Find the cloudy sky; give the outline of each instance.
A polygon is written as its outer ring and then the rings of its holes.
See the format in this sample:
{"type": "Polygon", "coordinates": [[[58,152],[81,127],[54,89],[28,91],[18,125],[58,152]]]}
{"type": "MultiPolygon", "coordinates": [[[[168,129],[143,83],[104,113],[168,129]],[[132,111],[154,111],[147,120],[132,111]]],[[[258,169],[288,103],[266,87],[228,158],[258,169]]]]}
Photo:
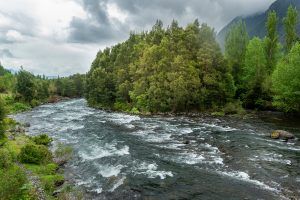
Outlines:
{"type": "Polygon", "coordinates": [[[205,22],[214,27],[217,32],[220,29],[235,17],[241,15],[248,15],[266,10],[267,8],[274,0],[0,0],[0,58],[1,62],[6,68],[17,69],[22,65],[26,69],[36,74],[57,75],[65,76],[75,73],[83,73],[87,72],[98,50],[105,48],[126,39],[131,30],[137,31],[150,29],[157,19],[161,19],[167,25],[174,19],[178,20],[181,25],[185,25],[197,18],[201,22],[205,22]]]}

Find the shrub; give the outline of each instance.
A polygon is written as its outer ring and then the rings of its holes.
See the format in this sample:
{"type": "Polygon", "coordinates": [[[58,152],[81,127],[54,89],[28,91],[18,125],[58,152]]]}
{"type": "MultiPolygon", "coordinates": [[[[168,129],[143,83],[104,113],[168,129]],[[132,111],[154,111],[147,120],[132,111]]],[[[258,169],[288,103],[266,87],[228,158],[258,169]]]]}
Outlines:
{"type": "Polygon", "coordinates": [[[8,150],[2,148],[1,150],[0,148],[0,169],[4,169],[9,168],[12,164],[12,158],[8,150]]]}
{"type": "Polygon", "coordinates": [[[11,110],[10,108],[11,112],[15,113],[19,112],[23,112],[29,110],[31,107],[23,103],[18,102],[13,104],[12,103],[11,110]]]}
{"type": "Polygon", "coordinates": [[[41,102],[35,99],[34,99],[32,100],[31,100],[30,104],[32,107],[36,107],[42,104],[41,103],[41,102]]]}
{"type": "Polygon", "coordinates": [[[6,126],[13,126],[17,125],[17,123],[14,119],[10,118],[5,118],[3,121],[6,126]]]}
{"type": "Polygon", "coordinates": [[[129,111],[131,108],[130,104],[127,103],[117,102],[115,103],[114,104],[114,109],[120,111],[129,111]]]}
{"type": "Polygon", "coordinates": [[[45,191],[49,193],[50,194],[52,194],[56,188],[56,187],[62,185],[64,181],[64,177],[61,175],[46,175],[41,177],[41,181],[45,189],[45,191]]]}
{"type": "Polygon", "coordinates": [[[31,139],[35,142],[35,143],[39,145],[43,145],[47,146],[53,141],[52,138],[51,139],[48,135],[44,134],[41,134],[43,135],[36,136],[31,139]]]}
{"type": "Polygon", "coordinates": [[[233,102],[227,103],[223,109],[223,112],[226,114],[238,114],[240,115],[245,114],[245,110],[243,109],[242,104],[240,101],[235,101],[237,102],[233,102]]]}
{"type": "Polygon", "coordinates": [[[25,185],[27,181],[26,176],[24,172],[20,167],[16,166],[13,166],[9,168],[4,170],[0,170],[0,199],[22,199],[21,197],[24,191],[23,189],[22,191],[23,186],[25,185]]]}
{"type": "Polygon", "coordinates": [[[48,148],[42,145],[37,145],[27,144],[27,145],[21,148],[21,151],[19,155],[19,160],[23,163],[28,163],[37,164],[46,163],[46,162],[51,160],[52,159],[52,155],[48,148]]]}

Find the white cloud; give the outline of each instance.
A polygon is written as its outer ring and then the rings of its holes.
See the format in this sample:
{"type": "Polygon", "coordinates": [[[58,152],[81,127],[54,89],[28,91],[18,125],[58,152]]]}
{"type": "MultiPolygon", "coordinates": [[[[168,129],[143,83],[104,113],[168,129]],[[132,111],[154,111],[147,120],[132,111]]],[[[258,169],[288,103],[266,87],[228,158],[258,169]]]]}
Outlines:
{"type": "Polygon", "coordinates": [[[8,30],[6,34],[6,40],[10,42],[20,42],[24,41],[24,38],[21,33],[15,30],[8,30]]]}

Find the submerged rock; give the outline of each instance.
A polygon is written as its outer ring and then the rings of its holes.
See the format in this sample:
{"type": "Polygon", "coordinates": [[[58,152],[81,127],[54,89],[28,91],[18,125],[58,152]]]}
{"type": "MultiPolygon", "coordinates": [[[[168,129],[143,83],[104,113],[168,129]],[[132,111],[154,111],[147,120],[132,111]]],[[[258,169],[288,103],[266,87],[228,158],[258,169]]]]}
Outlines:
{"type": "Polygon", "coordinates": [[[286,131],[280,130],[276,130],[271,133],[271,138],[274,139],[286,139],[284,140],[293,139],[296,137],[291,133],[286,131]]]}
{"type": "Polygon", "coordinates": [[[185,140],[184,142],[183,140],[183,144],[187,144],[186,145],[190,144],[190,141],[189,140],[185,140]]]}
{"type": "Polygon", "coordinates": [[[31,126],[30,123],[26,122],[28,123],[24,123],[23,125],[25,128],[29,128],[31,126]]]}

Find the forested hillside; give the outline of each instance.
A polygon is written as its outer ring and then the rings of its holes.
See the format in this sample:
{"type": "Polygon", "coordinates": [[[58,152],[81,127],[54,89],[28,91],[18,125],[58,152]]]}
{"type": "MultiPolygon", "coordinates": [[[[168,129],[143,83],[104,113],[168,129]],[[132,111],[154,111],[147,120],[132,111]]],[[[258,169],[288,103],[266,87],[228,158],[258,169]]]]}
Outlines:
{"type": "MultiPolygon", "coordinates": [[[[256,36],[260,38],[264,38],[265,37],[267,33],[265,27],[265,23],[268,17],[268,13],[271,11],[275,11],[280,19],[283,19],[286,13],[287,8],[292,4],[292,5],[296,7],[299,12],[300,8],[300,0],[277,0],[271,5],[267,11],[249,16],[241,16],[237,17],[233,20],[220,31],[217,36],[218,41],[223,47],[224,45],[226,36],[234,24],[238,23],[241,20],[245,22],[247,27],[247,31],[250,37],[252,37],[256,36]]],[[[279,37],[279,39],[282,43],[284,40],[285,34],[284,23],[282,20],[279,20],[277,25],[279,37]]],[[[298,24],[297,28],[297,32],[300,33],[300,27],[298,24]]]]}
{"type": "Polygon", "coordinates": [[[164,28],[162,22],[158,20],[150,32],[132,33],[128,40],[99,52],[87,76],[86,97],[90,106],[102,108],[107,108],[136,113],[147,113],[213,110],[223,113],[236,113],[241,111],[241,104],[244,108],[257,109],[279,109],[288,112],[299,112],[300,68],[296,67],[300,60],[299,47],[297,40],[298,13],[296,8],[290,6],[284,19],[285,43],[282,47],[279,42],[279,36],[277,26],[280,20],[275,12],[269,12],[265,25],[267,36],[263,39],[249,37],[245,23],[241,21],[232,26],[226,37],[225,55],[223,55],[215,38],[215,31],[206,24],[199,25],[198,21],[181,28],[175,20],[168,28],[164,28]]]}

